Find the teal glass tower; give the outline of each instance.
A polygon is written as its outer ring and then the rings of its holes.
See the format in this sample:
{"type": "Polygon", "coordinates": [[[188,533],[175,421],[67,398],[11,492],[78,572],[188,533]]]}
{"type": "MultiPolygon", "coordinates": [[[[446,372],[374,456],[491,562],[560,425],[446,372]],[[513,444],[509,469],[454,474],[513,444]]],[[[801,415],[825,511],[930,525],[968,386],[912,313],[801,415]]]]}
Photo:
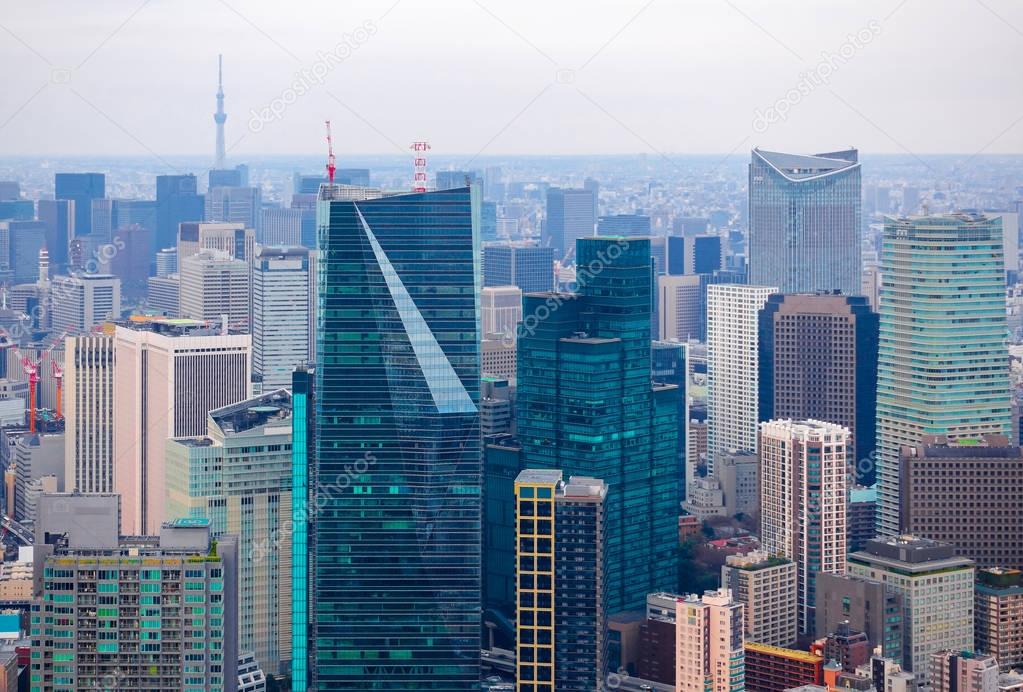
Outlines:
{"type": "Polygon", "coordinates": [[[886,220],[883,239],[877,389],[877,439],[878,489],[877,532],[883,536],[900,533],[900,450],[903,445],[919,445],[922,435],[943,435],[953,438],[973,437],[987,433],[1011,435],[1010,369],[1006,341],[1007,336],[1002,219],[962,213],[886,220]]]}
{"type": "Polygon", "coordinates": [[[648,239],[597,237],[577,240],[577,293],[530,293],[523,298],[523,320],[518,339],[518,432],[524,469],[561,469],[565,474],[602,478],[609,487],[606,503],[607,603],[608,612],[644,608],[647,593],[677,590],[677,521],[681,482],[677,455],[678,389],[672,385],[652,385],[650,317],[652,296],[652,269],[648,239]]]}
{"type": "Polygon", "coordinates": [[[309,546],[311,582],[309,690],[464,691],[478,689],[480,665],[481,580],[481,456],[478,412],[480,376],[477,241],[481,192],[476,187],[360,199],[357,188],[323,185],[318,200],[318,278],[315,457],[310,476],[309,546]]]}

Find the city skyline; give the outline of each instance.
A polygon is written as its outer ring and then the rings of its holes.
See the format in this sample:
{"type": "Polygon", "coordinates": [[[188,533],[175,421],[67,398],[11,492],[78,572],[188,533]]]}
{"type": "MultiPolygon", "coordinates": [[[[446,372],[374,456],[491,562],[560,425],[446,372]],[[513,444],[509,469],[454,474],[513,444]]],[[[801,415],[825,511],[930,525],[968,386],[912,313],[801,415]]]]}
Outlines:
{"type": "Polygon", "coordinates": [[[1023,293],[1023,93],[1013,87],[1023,50],[1023,6],[1008,0],[683,0],[327,2],[97,0],[87,5],[41,0],[0,16],[0,60],[7,67],[0,130],[0,692],[141,689],[163,692],[605,692],[779,691],[992,692],[1023,689],[1023,293]]]}

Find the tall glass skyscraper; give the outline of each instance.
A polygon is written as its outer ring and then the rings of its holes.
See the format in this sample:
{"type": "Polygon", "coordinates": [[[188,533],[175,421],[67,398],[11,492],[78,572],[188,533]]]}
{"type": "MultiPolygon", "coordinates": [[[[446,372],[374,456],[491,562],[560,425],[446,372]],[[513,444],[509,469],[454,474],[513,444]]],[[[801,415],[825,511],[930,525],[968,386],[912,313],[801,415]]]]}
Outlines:
{"type": "Polygon", "coordinates": [[[749,171],[749,260],[751,284],[777,286],[782,293],[800,293],[838,289],[848,296],[862,293],[860,279],[861,173],[856,149],[810,156],[763,151],[754,147],[749,171]]]}
{"type": "Polygon", "coordinates": [[[922,435],[945,435],[955,439],[989,433],[1011,435],[1010,373],[1006,339],[1005,283],[1001,219],[971,214],[953,214],[887,220],[883,237],[877,395],[878,533],[891,536],[900,533],[900,447],[919,444],[922,435]]]}
{"type": "Polygon", "coordinates": [[[677,589],[677,523],[680,475],[676,445],[678,430],[677,387],[651,384],[650,322],[652,279],[649,238],[587,238],[576,241],[578,294],[552,293],[523,296],[523,324],[518,340],[518,430],[524,469],[561,469],[567,474],[600,478],[609,484],[606,513],[608,563],[607,582],[609,612],[644,608],[647,593],[677,589]]]}
{"type": "Polygon", "coordinates": [[[478,229],[481,196],[478,187],[360,199],[355,189],[323,185],[318,200],[318,279],[315,460],[310,483],[312,490],[309,548],[312,569],[309,690],[443,690],[447,692],[478,689],[481,609],[481,458],[478,410],[480,387],[478,229]]]}

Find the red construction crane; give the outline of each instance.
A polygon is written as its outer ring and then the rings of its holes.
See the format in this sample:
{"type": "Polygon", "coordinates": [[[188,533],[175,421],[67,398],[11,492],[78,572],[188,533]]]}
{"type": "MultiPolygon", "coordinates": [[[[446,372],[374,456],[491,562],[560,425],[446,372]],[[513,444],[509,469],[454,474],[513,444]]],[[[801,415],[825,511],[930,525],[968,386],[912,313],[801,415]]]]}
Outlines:
{"type": "Polygon", "coordinates": [[[336,167],[335,164],[335,156],[333,148],[331,128],[331,124],[330,120],[326,120],[326,140],[328,144],[328,157],[326,167],[327,170],[329,183],[333,185],[336,167]]]}
{"type": "Polygon", "coordinates": [[[62,411],[63,379],[64,369],[51,357],[51,371],[56,383],[56,415],[58,419],[62,418],[62,411]]]}
{"type": "Polygon", "coordinates": [[[36,432],[36,402],[37,388],[39,380],[39,362],[34,362],[26,356],[22,358],[22,365],[26,374],[28,375],[29,389],[29,431],[32,433],[36,432]]]}

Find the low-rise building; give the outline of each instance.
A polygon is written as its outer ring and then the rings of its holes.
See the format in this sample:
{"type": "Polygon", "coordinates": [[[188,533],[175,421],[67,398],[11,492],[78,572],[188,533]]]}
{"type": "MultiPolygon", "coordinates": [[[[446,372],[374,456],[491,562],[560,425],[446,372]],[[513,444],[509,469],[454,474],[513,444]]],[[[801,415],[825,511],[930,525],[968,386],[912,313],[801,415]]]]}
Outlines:
{"type": "Polygon", "coordinates": [[[795,645],[798,634],[797,611],[797,568],[794,562],[785,558],[769,556],[765,551],[755,551],[745,555],[732,555],[727,557],[721,573],[722,586],[731,590],[735,599],[745,606],[745,640],[751,642],[786,647],[795,645]]]}

